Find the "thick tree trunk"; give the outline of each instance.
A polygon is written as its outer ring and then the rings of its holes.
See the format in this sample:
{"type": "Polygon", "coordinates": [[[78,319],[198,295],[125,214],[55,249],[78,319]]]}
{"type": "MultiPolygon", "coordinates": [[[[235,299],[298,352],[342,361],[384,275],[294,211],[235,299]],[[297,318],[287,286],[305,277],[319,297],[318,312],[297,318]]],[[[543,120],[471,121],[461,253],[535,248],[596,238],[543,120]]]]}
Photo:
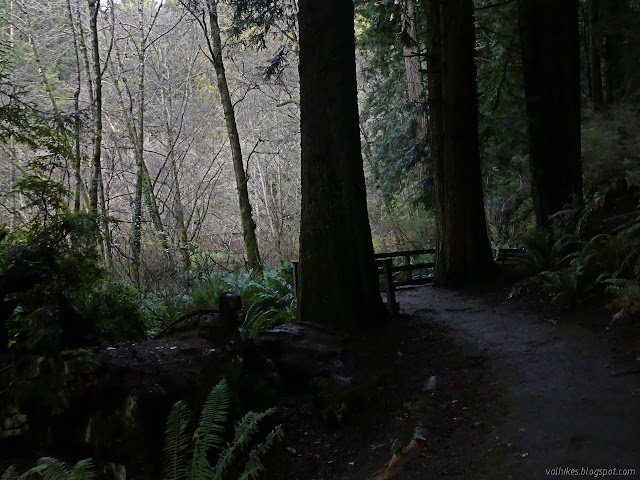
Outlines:
{"type": "Polygon", "coordinates": [[[367,213],[366,197],[360,141],[356,83],[353,2],[341,0],[299,0],[301,114],[301,161],[302,203],[301,218],[299,295],[298,316],[302,320],[348,328],[363,327],[381,318],[384,310],[378,289],[377,274],[367,213]]]}
{"type": "Polygon", "coordinates": [[[248,266],[255,273],[259,273],[263,270],[255,231],[256,226],[254,221],[248,192],[247,177],[244,167],[240,142],[235,115],[235,113],[228,86],[222,54],[222,46],[217,8],[217,0],[207,0],[207,5],[210,23],[210,32],[211,52],[213,64],[216,75],[218,88],[221,98],[230,144],[235,175],[242,226],[248,266]]]}
{"type": "Polygon", "coordinates": [[[519,16],[528,120],[529,150],[533,201],[538,225],[546,225],[549,217],[574,201],[582,202],[581,148],[580,135],[580,96],[578,6],[578,0],[519,0],[519,16]]]}
{"type": "Polygon", "coordinates": [[[436,217],[438,226],[435,280],[437,285],[458,286],[479,279],[491,273],[495,267],[488,240],[484,210],[478,134],[476,75],[474,57],[475,39],[473,17],[473,8],[471,0],[430,0],[426,5],[429,25],[430,65],[429,70],[431,146],[434,163],[436,217]]]}
{"type": "MultiPolygon", "coordinates": [[[[423,87],[421,69],[421,64],[419,52],[420,48],[418,38],[417,22],[415,8],[412,0],[403,0],[402,9],[402,32],[403,50],[407,87],[407,98],[410,103],[417,104],[423,102],[423,87]]],[[[415,117],[413,122],[413,137],[418,140],[424,136],[426,120],[424,115],[420,114],[415,117]]]]}
{"type": "MultiPolygon", "coordinates": [[[[443,141],[444,136],[442,119],[443,115],[442,92],[442,40],[440,22],[440,0],[425,0],[424,8],[427,25],[427,50],[428,110],[428,141],[432,167],[434,173],[443,171],[444,148],[443,141]]],[[[435,212],[437,217],[436,226],[436,239],[442,238],[442,226],[443,222],[440,218],[441,211],[437,208],[435,212]]],[[[434,182],[434,199],[444,197],[443,184],[434,182]]]]}
{"type": "MultiPolygon", "coordinates": [[[[417,104],[424,102],[420,55],[420,43],[418,37],[418,30],[416,12],[414,4],[414,0],[403,0],[402,7],[402,54],[404,58],[404,65],[407,82],[407,99],[410,103],[417,104]]],[[[414,140],[418,143],[425,137],[427,118],[421,111],[419,114],[415,115],[412,121],[412,132],[414,140]]]]}
{"type": "Polygon", "coordinates": [[[422,79],[420,71],[420,66],[419,47],[417,33],[415,8],[412,0],[403,0],[402,23],[403,29],[402,33],[403,47],[403,53],[407,82],[407,86],[408,98],[410,102],[420,102],[422,93],[422,79]]]}
{"type": "Polygon", "coordinates": [[[593,107],[596,111],[600,110],[604,102],[602,79],[602,66],[601,62],[602,40],[602,33],[601,24],[599,16],[600,0],[591,0],[589,7],[589,54],[591,66],[590,76],[591,96],[593,107]]]}
{"type": "Polygon", "coordinates": [[[606,26],[604,38],[605,44],[604,54],[605,66],[605,76],[606,102],[610,105],[620,100],[625,94],[624,50],[625,36],[624,28],[627,21],[626,15],[628,11],[626,0],[603,0],[603,9],[602,16],[606,26]]]}

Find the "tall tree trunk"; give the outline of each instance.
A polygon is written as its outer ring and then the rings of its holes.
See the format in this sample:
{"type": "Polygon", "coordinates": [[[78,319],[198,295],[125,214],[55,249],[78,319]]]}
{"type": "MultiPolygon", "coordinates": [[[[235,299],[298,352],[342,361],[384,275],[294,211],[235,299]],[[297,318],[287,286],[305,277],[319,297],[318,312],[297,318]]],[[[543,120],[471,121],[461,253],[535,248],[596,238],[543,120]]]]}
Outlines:
{"type": "Polygon", "coordinates": [[[142,251],[142,218],[143,210],[142,206],[143,190],[143,182],[141,165],[138,161],[136,164],[136,179],[133,203],[132,228],[131,235],[132,257],[132,276],[135,283],[139,286],[142,280],[141,273],[142,251]]]}
{"type": "Polygon", "coordinates": [[[43,88],[51,104],[53,114],[57,117],[59,117],[60,111],[55,98],[42,63],[39,52],[33,33],[33,27],[31,23],[30,17],[27,11],[23,10],[24,15],[27,22],[28,33],[27,33],[29,42],[34,59],[43,88]]]}
{"type": "Polygon", "coordinates": [[[624,50],[625,37],[624,26],[627,20],[625,17],[628,12],[627,4],[627,0],[603,0],[603,19],[606,25],[604,57],[605,63],[605,72],[606,102],[610,105],[620,100],[625,94],[624,50]]]}
{"type": "Polygon", "coordinates": [[[598,111],[601,110],[604,100],[602,80],[602,66],[601,62],[602,40],[602,29],[599,16],[600,0],[591,0],[589,7],[589,55],[591,67],[590,83],[591,89],[591,97],[594,110],[598,111]]]}
{"type": "MultiPolygon", "coordinates": [[[[91,38],[91,56],[93,71],[93,77],[89,84],[93,92],[90,96],[92,103],[92,112],[94,123],[91,179],[89,189],[89,211],[98,214],[100,227],[102,228],[103,238],[101,249],[108,266],[112,264],[111,241],[109,227],[108,214],[104,197],[104,187],[102,173],[102,144],[103,128],[102,115],[103,101],[102,94],[103,72],[101,63],[98,32],[98,15],[100,11],[100,0],[87,0],[89,12],[89,26],[91,38]]],[[[91,78],[91,70],[87,64],[87,75],[91,78]]],[[[88,56],[84,60],[88,62],[88,56]]]]}
{"type": "MultiPolygon", "coordinates": [[[[30,17],[27,11],[23,10],[24,15],[27,23],[28,32],[27,33],[30,46],[43,88],[49,99],[55,120],[61,128],[63,126],[63,122],[60,115],[60,110],[41,60],[40,53],[33,34],[33,28],[30,17]]],[[[74,150],[71,145],[69,137],[65,134],[63,134],[61,140],[65,153],[72,159],[72,164],[75,163],[74,154],[74,150]]]]}
{"type": "Polygon", "coordinates": [[[101,154],[102,126],[102,75],[99,44],[97,19],[100,9],[100,0],[87,0],[89,9],[90,21],[90,29],[92,53],[93,71],[93,79],[92,83],[94,87],[92,107],[92,111],[94,123],[93,143],[92,168],[91,181],[89,191],[89,210],[94,213],[98,213],[98,199],[100,186],[102,182],[101,154]]]}
{"type": "Polygon", "coordinates": [[[217,0],[206,0],[210,23],[210,34],[211,57],[216,75],[218,88],[221,98],[230,144],[235,175],[242,226],[248,266],[255,273],[261,273],[262,267],[255,230],[256,226],[253,219],[251,203],[249,199],[247,175],[244,166],[234,109],[228,86],[222,54],[222,46],[217,7],[217,0]]]}
{"type": "Polygon", "coordinates": [[[432,156],[434,153],[435,207],[438,227],[435,277],[434,282],[439,285],[457,286],[482,278],[494,270],[494,264],[488,239],[485,219],[479,151],[478,114],[475,62],[475,41],[472,0],[430,0],[427,5],[430,30],[431,65],[429,71],[430,103],[432,156]]]}
{"type": "MultiPolygon", "coordinates": [[[[136,45],[137,57],[137,87],[134,94],[126,80],[122,82],[128,98],[128,107],[125,100],[119,77],[123,77],[124,67],[123,59],[117,44],[115,46],[115,54],[119,69],[114,76],[114,84],[122,114],[133,149],[134,158],[136,166],[136,179],[133,202],[131,241],[132,249],[132,276],[138,284],[141,280],[143,221],[144,203],[159,240],[170,264],[173,264],[172,250],[160,214],[154,189],[154,185],[144,159],[145,147],[145,118],[146,98],[145,77],[147,48],[149,44],[149,37],[157,19],[162,2],[158,6],[148,28],[145,28],[145,0],[138,0],[137,6],[138,12],[138,37],[136,45]]],[[[112,10],[112,23],[115,27],[115,17],[112,10]]]]}
{"type": "MultiPolygon", "coordinates": [[[[402,31],[403,53],[405,68],[407,87],[407,98],[410,103],[417,104],[423,102],[423,89],[420,59],[419,51],[420,49],[418,37],[416,11],[414,5],[413,0],[403,0],[402,7],[402,31]]],[[[413,133],[415,139],[421,139],[425,131],[425,116],[421,114],[414,118],[414,124],[413,133]]]]}
{"type": "Polygon", "coordinates": [[[171,187],[171,191],[173,198],[173,206],[176,219],[177,241],[178,249],[182,257],[183,270],[189,271],[191,267],[191,257],[189,251],[188,227],[186,223],[184,206],[182,200],[178,161],[175,149],[177,141],[174,132],[170,117],[170,108],[171,102],[170,98],[166,99],[163,91],[161,93],[164,105],[165,119],[165,125],[169,149],[168,158],[173,179],[173,184],[171,187]]]}
{"type": "MultiPolygon", "coordinates": [[[[433,173],[443,171],[444,151],[443,111],[442,94],[442,42],[440,12],[441,0],[425,0],[423,5],[427,24],[427,75],[428,97],[427,103],[428,109],[428,146],[432,163],[433,173]]],[[[434,182],[434,199],[443,197],[443,184],[434,182]]],[[[443,237],[441,226],[443,222],[438,218],[436,224],[436,240],[443,237]]],[[[435,214],[440,215],[437,208],[435,214]]]]}
{"type": "Polygon", "coordinates": [[[82,76],[81,57],[75,18],[71,5],[71,0],[66,0],[67,12],[73,39],[76,68],[76,85],[73,96],[74,100],[75,128],[74,151],[74,160],[73,165],[75,185],[73,209],[76,213],[80,211],[82,178],[81,177],[81,141],[80,136],[82,124],[80,114],[79,100],[82,89],[82,76]]]}
{"type": "MultiPolygon", "coordinates": [[[[9,150],[8,154],[10,158],[11,165],[10,170],[10,184],[12,187],[17,179],[17,169],[18,161],[16,149],[16,140],[15,135],[12,130],[9,139],[9,150]]],[[[11,212],[10,225],[13,229],[17,226],[19,219],[19,215],[17,205],[17,194],[14,192],[11,196],[11,212]]],[[[15,45],[15,28],[12,22],[9,25],[9,47],[12,52],[15,45]]],[[[13,17],[14,13],[14,0],[10,0],[9,6],[10,12],[10,16],[13,17]]],[[[6,333],[6,329],[0,328],[0,335],[6,333]]],[[[6,347],[6,341],[4,344],[0,339],[0,347],[6,347]]]]}
{"type": "Polygon", "coordinates": [[[301,320],[353,328],[365,326],[382,317],[383,307],[379,292],[367,208],[360,140],[356,83],[353,2],[344,0],[299,0],[301,116],[301,165],[302,199],[300,243],[299,316],[301,320]]]}
{"type": "Polygon", "coordinates": [[[582,202],[581,144],[580,139],[580,95],[578,0],[519,0],[519,17],[528,121],[529,145],[529,157],[534,208],[538,225],[546,225],[550,216],[562,209],[573,201],[582,202]]]}

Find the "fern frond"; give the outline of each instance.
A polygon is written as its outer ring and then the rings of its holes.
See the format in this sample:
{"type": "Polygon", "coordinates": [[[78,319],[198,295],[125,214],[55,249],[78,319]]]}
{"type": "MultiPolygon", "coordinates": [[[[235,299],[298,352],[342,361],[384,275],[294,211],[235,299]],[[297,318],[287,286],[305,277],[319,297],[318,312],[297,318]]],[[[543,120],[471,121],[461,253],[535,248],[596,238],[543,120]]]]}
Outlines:
{"type": "Polygon", "coordinates": [[[15,465],[10,466],[3,474],[0,480],[29,480],[33,479],[56,480],[93,480],[95,476],[95,467],[94,462],[90,459],[82,460],[76,463],[70,473],[64,462],[51,457],[42,457],[37,461],[36,465],[25,472],[22,475],[18,476],[15,465]]]}
{"type": "Polygon", "coordinates": [[[226,471],[229,466],[249,445],[253,437],[258,430],[260,421],[274,412],[272,408],[267,411],[260,413],[250,411],[236,424],[234,440],[230,445],[223,449],[216,465],[213,470],[213,480],[222,480],[226,471]]]}
{"type": "Polygon", "coordinates": [[[44,480],[69,480],[70,473],[63,462],[51,457],[42,457],[37,462],[36,469],[38,469],[37,473],[41,475],[44,480]]]}
{"type": "Polygon", "coordinates": [[[93,480],[95,477],[95,465],[92,459],[85,459],[77,462],[74,466],[68,478],[70,480],[93,480]]]}
{"type": "Polygon", "coordinates": [[[239,478],[239,480],[258,480],[260,473],[264,471],[264,467],[261,461],[261,457],[277,442],[282,441],[284,435],[283,430],[281,425],[277,425],[268,435],[264,442],[257,446],[250,452],[248,460],[242,473],[239,478]]]}
{"type": "Polygon", "coordinates": [[[18,480],[19,477],[17,472],[16,469],[15,465],[10,465],[4,472],[0,480],[18,480]]]}
{"type": "Polygon", "coordinates": [[[168,417],[165,433],[165,438],[162,475],[162,480],[182,480],[186,479],[187,469],[187,457],[190,444],[190,439],[187,430],[188,423],[191,415],[190,411],[184,402],[180,401],[173,405],[168,417]]]}
{"type": "Polygon", "coordinates": [[[198,480],[210,480],[212,478],[212,469],[207,458],[207,454],[210,448],[214,448],[219,449],[223,443],[222,433],[224,432],[224,424],[228,417],[230,402],[230,396],[227,382],[224,379],[212,389],[204,405],[202,412],[199,426],[196,437],[191,473],[191,477],[198,480]]]}

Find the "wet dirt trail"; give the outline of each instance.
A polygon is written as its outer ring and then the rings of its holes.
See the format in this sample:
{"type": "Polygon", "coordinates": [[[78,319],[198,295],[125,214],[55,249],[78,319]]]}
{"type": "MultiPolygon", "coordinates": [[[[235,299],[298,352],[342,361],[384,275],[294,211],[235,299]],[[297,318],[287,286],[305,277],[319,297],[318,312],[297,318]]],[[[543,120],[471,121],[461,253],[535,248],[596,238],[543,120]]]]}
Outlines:
{"type": "Polygon", "coordinates": [[[577,325],[555,324],[537,313],[519,312],[514,304],[497,304],[447,290],[423,287],[399,292],[398,297],[402,313],[425,318],[425,322],[433,322],[446,325],[458,342],[487,356],[491,381],[485,388],[501,390],[506,416],[497,419],[484,452],[486,478],[509,479],[539,479],[552,477],[546,469],[575,467],[582,474],[575,478],[592,478],[605,473],[594,469],[635,469],[634,475],[624,477],[607,475],[603,478],[640,478],[640,377],[637,373],[623,374],[608,345],[591,332],[577,325]]]}

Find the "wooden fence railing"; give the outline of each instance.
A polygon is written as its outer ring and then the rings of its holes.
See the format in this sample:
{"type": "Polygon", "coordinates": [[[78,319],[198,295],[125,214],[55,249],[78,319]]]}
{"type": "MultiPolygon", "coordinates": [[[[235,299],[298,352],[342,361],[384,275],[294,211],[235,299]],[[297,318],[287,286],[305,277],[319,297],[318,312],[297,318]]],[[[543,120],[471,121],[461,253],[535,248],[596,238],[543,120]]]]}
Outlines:
{"type": "Polygon", "coordinates": [[[432,270],[434,266],[434,262],[418,263],[412,263],[412,257],[430,254],[435,254],[435,249],[421,249],[417,250],[380,253],[374,254],[375,261],[378,268],[380,291],[385,293],[387,300],[387,307],[391,313],[398,313],[399,306],[395,298],[396,287],[414,285],[421,285],[432,283],[433,279],[431,276],[427,276],[415,277],[414,272],[421,271],[432,270]],[[395,266],[393,263],[394,259],[399,257],[404,259],[404,264],[395,266]],[[405,272],[404,278],[394,279],[394,273],[405,272]]]}
{"type": "MultiPolygon", "coordinates": [[[[418,277],[414,274],[418,271],[432,270],[434,266],[434,262],[418,263],[412,263],[412,257],[435,253],[435,249],[422,249],[416,250],[394,252],[378,253],[374,255],[379,277],[379,287],[380,291],[385,293],[387,300],[387,307],[391,313],[398,313],[398,304],[395,299],[395,292],[397,287],[403,286],[428,284],[432,282],[433,278],[422,276],[418,277]],[[403,258],[405,262],[401,265],[393,265],[394,258],[403,258]],[[405,275],[400,278],[394,279],[394,274],[405,271],[405,275]]],[[[294,291],[297,299],[299,264],[299,260],[292,260],[293,270],[294,291]]]]}
{"type": "MultiPolygon", "coordinates": [[[[434,262],[412,263],[412,257],[423,255],[435,255],[435,249],[419,249],[415,250],[379,253],[373,254],[377,266],[380,291],[385,293],[387,300],[387,307],[391,313],[397,313],[399,309],[395,296],[396,287],[429,284],[433,282],[433,276],[425,276],[415,277],[415,271],[432,271],[434,267],[434,262]],[[394,265],[394,258],[403,258],[404,262],[402,265],[394,265]],[[406,272],[404,276],[394,279],[394,273],[406,272]]],[[[504,264],[518,263],[527,251],[521,248],[500,248],[495,259],[497,263],[504,264]]],[[[297,299],[299,260],[292,260],[293,270],[294,291],[297,299]]]]}
{"type": "Polygon", "coordinates": [[[526,254],[526,250],[523,248],[500,248],[497,252],[495,259],[496,262],[500,264],[515,264],[522,263],[523,258],[526,254]]]}

